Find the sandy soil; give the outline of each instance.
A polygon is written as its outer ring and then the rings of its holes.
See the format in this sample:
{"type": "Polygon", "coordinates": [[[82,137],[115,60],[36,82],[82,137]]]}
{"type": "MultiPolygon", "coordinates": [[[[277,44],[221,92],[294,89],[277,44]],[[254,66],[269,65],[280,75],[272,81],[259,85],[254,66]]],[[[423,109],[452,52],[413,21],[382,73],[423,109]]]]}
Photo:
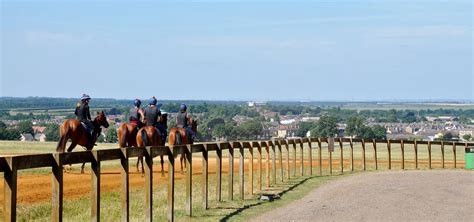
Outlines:
{"type": "Polygon", "coordinates": [[[321,187],[316,189],[302,199],[282,208],[275,209],[256,218],[252,221],[472,221],[473,217],[474,183],[474,171],[454,170],[434,170],[432,171],[403,171],[375,172],[355,175],[329,182],[321,187]]]}

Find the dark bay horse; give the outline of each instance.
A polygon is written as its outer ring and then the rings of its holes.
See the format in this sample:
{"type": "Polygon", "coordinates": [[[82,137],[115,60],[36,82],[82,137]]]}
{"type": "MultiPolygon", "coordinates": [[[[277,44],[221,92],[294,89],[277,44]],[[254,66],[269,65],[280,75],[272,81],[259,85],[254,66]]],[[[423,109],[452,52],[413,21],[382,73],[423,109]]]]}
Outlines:
{"type": "MultiPolygon", "coordinates": [[[[146,126],[138,130],[138,131],[135,137],[136,145],[136,146],[140,147],[151,146],[164,146],[166,142],[161,136],[161,135],[157,128],[156,128],[152,126],[146,126]]],[[[164,129],[168,128],[167,127],[167,119],[168,115],[164,113],[161,117],[159,122],[164,129]]],[[[139,172],[139,164],[141,163],[142,172],[144,172],[143,163],[143,156],[138,157],[136,168],[137,166],[137,172],[139,172]]],[[[163,156],[159,156],[161,157],[161,164],[162,174],[164,174],[164,163],[163,156]]]]}
{"type": "MultiPolygon", "coordinates": [[[[169,131],[168,144],[170,146],[179,145],[192,144],[193,142],[191,139],[191,135],[187,132],[185,128],[174,127],[169,131]]],[[[191,118],[189,118],[188,123],[191,127],[192,131],[196,134],[197,134],[197,120],[195,120],[191,118]]],[[[183,172],[183,166],[184,154],[181,154],[180,160],[181,172],[183,172]]],[[[186,168],[186,164],[185,162],[185,166],[186,168]]]]}
{"type": "MultiPolygon", "coordinates": [[[[60,139],[56,148],[56,152],[65,152],[66,143],[71,138],[71,143],[66,152],[70,152],[78,145],[84,146],[86,150],[91,151],[97,139],[101,132],[101,127],[108,128],[109,124],[105,115],[103,111],[97,113],[97,115],[92,122],[94,129],[94,133],[92,136],[92,142],[88,145],[88,137],[86,129],[82,126],[81,122],[76,119],[69,119],[64,122],[60,127],[60,139]]],[[[84,167],[85,163],[84,162],[81,168],[81,173],[84,173],[84,167]]]]}

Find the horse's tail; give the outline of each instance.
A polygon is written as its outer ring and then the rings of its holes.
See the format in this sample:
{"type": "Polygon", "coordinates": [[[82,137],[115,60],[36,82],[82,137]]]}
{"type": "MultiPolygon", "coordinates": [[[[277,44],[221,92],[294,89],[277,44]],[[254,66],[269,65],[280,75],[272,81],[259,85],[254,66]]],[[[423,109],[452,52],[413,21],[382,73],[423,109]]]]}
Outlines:
{"type": "Polygon", "coordinates": [[[65,151],[65,147],[68,139],[69,129],[69,127],[66,127],[66,123],[64,123],[64,124],[60,126],[60,130],[59,135],[60,133],[60,138],[58,143],[57,145],[56,152],[63,152],[65,151]]]}
{"type": "Polygon", "coordinates": [[[142,130],[141,131],[141,136],[144,147],[145,146],[149,143],[148,142],[147,133],[145,129],[144,129],[142,130]]]}
{"type": "Polygon", "coordinates": [[[127,128],[124,123],[124,125],[122,125],[119,129],[119,146],[122,148],[127,146],[127,142],[128,132],[127,128]]]}
{"type": "Polygon", "coordinates": [[[181,145],[183,144],[182,140],[182,136],[180,132],[179,131],[178,129],[175,134],[175,145],[181,145]]]}

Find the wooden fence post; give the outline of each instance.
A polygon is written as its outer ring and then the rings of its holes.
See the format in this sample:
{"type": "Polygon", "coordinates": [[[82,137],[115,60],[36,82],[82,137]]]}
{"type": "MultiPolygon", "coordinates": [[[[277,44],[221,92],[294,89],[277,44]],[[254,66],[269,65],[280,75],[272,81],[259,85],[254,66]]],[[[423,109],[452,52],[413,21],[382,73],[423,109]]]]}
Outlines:
{"type": "Polygon", "coordinates": [[[100,221],[100,171],[101,173],[100,164],[100,159],[99,154],[97,150],[92,150],[93,159],[91,162],[92,173],[91,174],[91,181],[92,185],[91,194],[91,221],[100,221]]]}
{"type": "Polygon", "coordinates": [[[279,158],[279,164],[280,170],[279,168],[280,172],[280,179],[282,183],[283,181],[283,161],[282,154],[281,141],[278,141],[279,158]]]}
{"type": "Polygon", "coordinates": [[[216,192],[216,197],[218,202],[222,201],[222,149],[221,144],[217,144],[216,157],[217,155],[216,162],[217,168],[216,173],[217,177],[216,192]]]}
{"type": "Polygon", "coordinates": [[[318,150],[319,166],[319,175],[322,176],[322,146],[320,138],[317,138],[318,142],[317,140],[318,146],[318,150]]]}
{"type": "Polygon", "coordinates": [[[366,148],[365,145],[365,141],[363,138],[361,142],[362,146],[362,156],[363,162],[362,160],[363,164],[363,171],[367,170],[366,169],[366,157],[365,152],[366,148]]]}
{"type": "Polygon", "coordinates": [[[266,153],[266,187],[269,188],[270,186],[270,153],[269,146],[267,142],[262,142],[264,145],[266,153]]]}
{"type": "Polygon", "coordinates": [[[415,169],[418,169],[418,147],[417,140],[414,140],[414,144],[415,158],[415,169]]]}
{"type": "Polygon", "coordinates": [[[432,163],[431,148],[431,141],[428,141],[428,147],[429,161],[429,169],[432,169],[432,163]]]}
{"type": "Polygon", "coordinates": [[[202,153],[203,157],[202,158],[202,167],[203,167],[202,171],[203,175],[202,182],[202,195],[203,199],[202,200],[203,208],[206,209],[208,208],[208,148],[206,144],[202,153]]]}
{"type": "MultiPolygon", "coordinates": [[[[329,167],[330,175],[332,175],[332,153],[328,148],[329,158],[329,167]]],[[[329,141],[327,141],[328,146],[329,148],[329,141]]]]}
{"type": "Polygon", "coordinates": [[[241,142],[239,148],[240,153],[239,170],[239,176],[240,194],[240,199],[243,200],[244,200],[245,193],[244,192],[245,188],[244,190],[244,150],[243,145],[241,142]]]}
{"type": "MultiPolygon", "coordinates": [[[[62,221],[63,207],[63,155],[60,153],[55,153],[53,154],[54,160],[52,167],[52,221],[58,222],[62,221]]],[[[5,210],[4,213],[5,215],[5,210]]]]}
{"type": "Polygon", "coordinates": [[[175,179],[174,174],[175,164],[175,160],[174,155],[175,157],[175,152],[174,147],[169,148],[168,157],[168,161],[169,159],[168,166],[168,195],[167,199],[168,209],[167,213],[168,217],[168,221],[174,221],[174,193],[175,179]]]}
{"type": "Polygon", "coordinates": [[[13,157],[5,157],[6,163],[7,161],[8,167],[4,171],[4,189],[3,218],[5,222],[16,221],[16,216],[17,194],[17,168],[16,163],[13,159],[13,157]]]}
{"type": "Polygon", "coordinates": [[[378,170],[378,166],[377,153],[377,147],[376,140],[374,139],[373,139],[372,143],[373,141],[374,155],[375,165],[375,169],[378,170]]]}
{"type": "Polygon", "coordinates": [[[121,180],[122,178],[121,185],[121,203],[122,211],[121,220],[124,221],[129,221],[129,208],[130,210],[129,203],[129,171],[128,156],[129,158],[128,152],[128,148],[121,148],[121,155],[120,159],[121,163],[121,180]]]}
{"type": "Polygon", "coordinates": [[[444,141],[441,141],[441,147],[442,161],[442,168],[445,168],[445,162],[444,147],[444,141]]]}
{"type": "Polygon", "coordinates": [[[185,159],[187,167],[186,172],[186,198],[185,207],[186,215],[190,217],[192,217],[192,146],[190,145],[186,145],[185,149],[185,159]]]}
{"type": "Polygon", "coordinates": [[[253,152],[253,146],[252,142],[249,142],[249,148],[248,146],[249,152],[249,167],[248,174],[249,184],[248,182],[249,189],[248,189],[251,196],[253,195],[253,181],[254,183],[253,175],[254,171],[253,166],[254,153],[253,152]]]}
{"type": "Polygon", "coordinates": [[[391,144],[389,139],[387,139],[387,143],[388,155],[388,168],[390,171],[391,167],[391,144]]]}
{"type": "Polygon", "coordinates": [[[286,156],[286,179],[289,180],[290,178],[290,160],[289,151],[290,153],[289,148],[288,141],[285,140],[286,156]]]}
{"type": "Polygon", "coordinates": [[[451,143],[453,144],[453,154],[454,168],[457,168],[456,155],[456,143],[455,142],[451,143]]]}
{"type": "Polygon", "coordinates": [[[340,169],[342,175],[344,171],[343,156],[343,143],[342,138],[339,138],[340,151],[340,169]]]}
{"type": "Polygon", "coordinates": [[[300,176],[303,176],[304,174],[304,151],[303,147],[304,145],[301,139],[298,140],[300,144],[300,176]]]}
{"type": "Polygon", "coordinates": [[[229,200],[233,200],[233,189],[234,171],[234,144],[230,144],[229,149],[229,173],[228,188],[228,192],[229,200]]]}
{"type": "Polygon", "coordinates": [[[150,147],[146,147],[145,158],[144,171],[145,169],[145,221],[152,221],[153,215],[153,158],[152,151],[150,147]]]}
{"type": "Polygon", "coordinates": [[[404,147],[404,140],[401,140],[401,147],[402,161],[402,169],[405,169],[405,162],[404,147]]]}
{"type": "Polygon", "coordinates": [[[258,157],[257,155],[258,163],[258,170],[257,187],[260,192],[262,189],[262,150],[260,145],[258,142],[256,143],[257,147],[258,157]]]}
{"type": "Polygon", "coordinates": [[[297,167],[296,161],[297,157],[296,159],[296,153],[297,149],[296,148],[296,144],[295,140],[292,140],[293,150],[293,169],[292,174],[293,172],[293,177],[297,176],[296,175],[296,171],[297,167]]]}
{"type": "Polygon", "coordinates": [[[276,176],[276,170],[277,172],[276,163],[276,154],[277,156],[276,150],[275,143],[273,140],[271,144],[272,150],[272,173],[273,183],[275,184],[277,183],[276,176]]]}
{"type": "Polygon", "coordinates": [[[311,177],[313,175],[312,166],[312,147],[311,140],[312,139],[308,138],[309,154],[308,161],[309,159],[309,167],[310,165],[309,169],[311,177]]]}
{"type": "Polygon", "coordinates": [[[353,147],[353,142],[351,137],[350,139],[350,152],[351,166],[351,170],[353,173],[354,169],[354,165],[353,152],[354,148],[353,147]]]}

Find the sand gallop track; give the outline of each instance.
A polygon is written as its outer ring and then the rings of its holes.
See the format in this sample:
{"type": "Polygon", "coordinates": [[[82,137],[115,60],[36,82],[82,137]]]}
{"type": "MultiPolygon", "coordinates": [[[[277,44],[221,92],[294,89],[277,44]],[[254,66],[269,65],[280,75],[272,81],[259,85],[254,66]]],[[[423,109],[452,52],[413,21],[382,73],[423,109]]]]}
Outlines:
{"type": "Polygon", "coordinates": [[[474,217],[474,171],[443,170],[441,171],[403,171],[379,172],[359,174],[332,181],[313,191],[305,197],[285,207],[273,210],[253,220],[256,221],[472,221],[474,217]]]}

